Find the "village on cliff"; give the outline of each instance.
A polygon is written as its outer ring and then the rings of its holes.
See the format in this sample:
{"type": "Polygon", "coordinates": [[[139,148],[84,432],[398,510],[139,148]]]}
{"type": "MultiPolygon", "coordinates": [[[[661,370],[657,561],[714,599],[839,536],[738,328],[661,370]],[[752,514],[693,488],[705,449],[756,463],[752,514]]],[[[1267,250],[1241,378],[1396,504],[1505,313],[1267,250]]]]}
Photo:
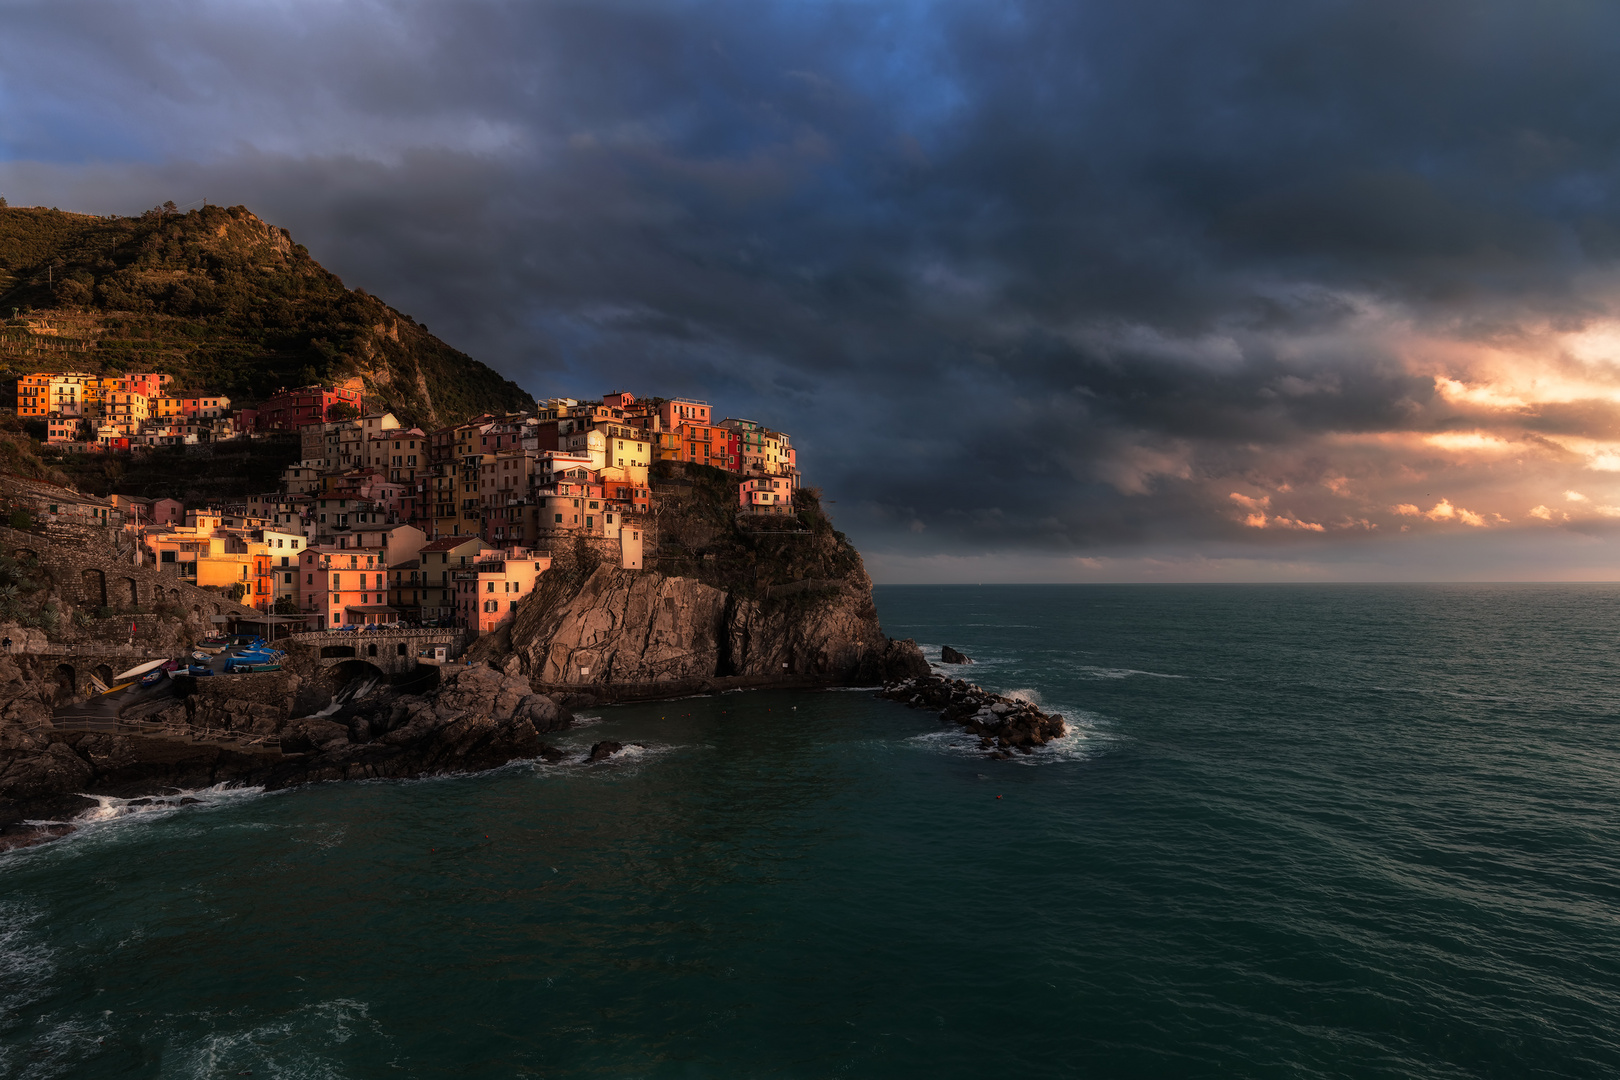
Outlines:
{"type": "Polygon", "coordinates": [[[709,466],[735,475],[738,515],[762,519],[791,514],[800,476],[789,436],[745,419],[715,420],[708,402],[611,393],[596,402],[552,397],[525,414],[485,415],[433,431],[403,426],[391,412],[366,410],[359,380],[280,391],[256,407],[235,409],[226,395],[173,389],[171,375],[151,373],[106,377],[66,372],[28,375],[18,380],[17,415],[46,423],[48,442],[67,451],[112,452],[298,436],[300,459],[283,471],[279,490],[250,496],[239,505],[187,506],[172,498],[98,497],[39,482],[13,482],[7,494],[42,521],[107,525],[131,537],[134,561],[311,631],[386,624],[461,627],[487,634],[508,620],[561,545],[588,544],[626,569],[639,569],[656,535],[657,505],[650,473],[662,461],[709,466]]]}

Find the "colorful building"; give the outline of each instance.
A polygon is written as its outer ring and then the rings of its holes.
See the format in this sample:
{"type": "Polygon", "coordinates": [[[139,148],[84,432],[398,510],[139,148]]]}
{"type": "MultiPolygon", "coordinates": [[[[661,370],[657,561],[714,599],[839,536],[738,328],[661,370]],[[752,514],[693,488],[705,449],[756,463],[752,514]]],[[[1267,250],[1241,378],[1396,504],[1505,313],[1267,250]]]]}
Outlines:
{"type": "Polygon", "coordinates": [[[739,485],[739,509],[747,513],[772,514],[788,514],[792,512],[793,483],[790,479],[778,477],[761,477],[744,480],[739,485]]]}
{"type": "Polygon", "coordinates": [[[361,387],[358,380],[351,379],[330,388],[314,385],[288,390],[279,391],[259,407],[256,417],[256,430],[298,430],[307,425],[328,422],[334,406],[343,405],[351,407],[358,413],[362,405],[361,387]]]}
{"type": "Polygon", "coordinates": [[[457,613],[457,592],[454,573],[466,571],[469,566],[476,564],[487,545],[478,536],[449,536],[432,541],[422,548],[417,558],[422,597],[420,615],[424,622],[453,620],[457,613]]]}
{"type": "Polygon", "coordinates": [[[318,630],[354,625],[396,622],[398,612],[388,604],[387,574],[381,550],[319,546],[305,549],[299,563],[300,606],[318,630]]]}
{"type": "Polygon", "coordinates": [[[551,556],[518,547],[484,553],[472,566],[453,575],[460,624],[481,634],[491,632],[512,618],[520,600],[533,591],[535,579],[551,565],[551,556]]]}

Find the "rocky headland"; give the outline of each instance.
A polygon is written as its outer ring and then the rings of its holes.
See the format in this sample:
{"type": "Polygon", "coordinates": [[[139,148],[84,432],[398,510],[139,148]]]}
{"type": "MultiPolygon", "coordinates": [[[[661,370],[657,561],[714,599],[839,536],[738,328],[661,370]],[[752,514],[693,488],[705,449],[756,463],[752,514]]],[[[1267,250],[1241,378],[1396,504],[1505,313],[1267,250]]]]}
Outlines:
{"type": "MultiPolygon", "coordinates": [[[[52,616],[12,627],[11,641],[26,652],[0,655],[0,850],[61,836],[103,797],[164,796],[223,784],[277,789],[320,781],[403,777],[481,771],[519,760],[568,756],[543,737],[568,728],[573,707],[745,688],[868,686],[926,678],[929,668],[916,644],[883,635],[860,554],[828,521],[813,490],[795,492],[795,515],[764,524],[740,519],[735,510],[735,478],[705,466],[659,467],[660,541],[655,569],[625,570],[585,540],[560,551],[506,626],[475,641],[464,662],[378,679],[299,660],[295,647],[281,672],[211,678],[173,677],[160,692],[86,699],[78,667],[128,665],[127,656],[87,657],[94,641],[127,633],[127,615],[105,615],[107,626],[75,613],[105,599],[101,590],[127,572],[115,538],[75,537],[70,545],[32,534],[0,537],[28,550],[28,605],[52,616]]],[[[142,637],[180,655],[209,627],[208,615],[236,610],[194,587],[171,596],[144,578],[126,587],[145,606],[147,592],[167,606],[140,615],[142,637]]],[[[600,761],[622,748],[605,741],[575,755],[581,763],[600,761]]]]}
{"type": "Polygon", "coordinates": [[[885,685],[879,696],[906,703],[912,707],[937,711],[943,720],[955,723],[979,738],[980,745],[991,759],[1010,759],[1014,752],[1030,754],[1038,747],[1067,734],[1067,723],[1061,714],[1045,714],[1030,702],[997,694],[965,681],[930,673],[920,677],[908,678],[885,685]]]}
{"type": "Polygon", "coordinates": [[[889,639],[882,632],[867,575],[858,552],[827,518],[813,488],[794,492],[794,516],[753,522],[737,517],[734,476],[708,467],[661,463],[657,478],[659,559],[656,569],[622,570],[586,542],[552,554],[554,562],[505,628],[480,640],[468,655],[526,675],[537,689],[581,705],[753,687],[872,686],[928,673],[927,663],[914,641],[889,639]]]}

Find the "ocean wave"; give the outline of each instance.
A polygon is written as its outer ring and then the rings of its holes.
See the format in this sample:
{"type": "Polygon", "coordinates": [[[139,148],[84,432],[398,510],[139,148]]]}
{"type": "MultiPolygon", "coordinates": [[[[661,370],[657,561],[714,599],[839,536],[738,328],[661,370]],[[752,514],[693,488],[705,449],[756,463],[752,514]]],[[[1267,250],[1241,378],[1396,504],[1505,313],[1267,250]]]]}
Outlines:
{"type": "Polygon", "coordinates": [[[177,1039],[165,1052],[165,1074],[204,1080],[253,1072],[271,1076],[298,1078],[339,1078],[350,1074],[334,1059],[351,1057],[350,1053],[337,1054],[337,1048],[360,1037],[376,1041],[373,1054],[386,1054],[392,1047],[383,1026],[371,1017],[368,1003],[346,997],[302,1005],[285,1014],[253,1025],[224,1029],[213,1026],[235,1022],[237,1013],[202,1013],[183,1018],[187,1022],[214,1028],[193,1039],[177,1039]]]}
{"type": "MultiPolygon", "coordinates": [[[[84,794],[80,797],[95,800],[98,805],[81,812],[71,823],[83,828],[134,819],[153,820],[193,807],[212,808],[247,800],[265,794],[262,786],[235,786],[222,783],[206,788],[178,790],[172,793],[131,798],[84,794]]],[[[29,822],[33,824],[49,824],[53,822],[29,822]]]]}
{"type": "MultiPolygon", "coordinates": [[[[49,994],[57,969],[57,954],[34,926],[45,916],[39,909],[14,901],[0,901],[0,988],[0,1035],[10,1036],[18,1013],[36,1003],[49,994]]],[[[0,1076],[21,1076],[23,1059],[32,1056],[38,1048],[6,1038],[0,1040],[0,1076]]]]}
{"type": "MultiPolygon", "coordinates": [[[[680,749],[679,745],[659,744],[625,743],[619,751],[599,761],[586,763],[592,768],[610,765],[633,765],[652,760],[680,749]]],[[[578,748],[582,755],[589,754],[590,746],[578,748]]],[[[576,757],[572,763],[576,764],[580,763],[576,757]]],[[[558,764],[569,764],[568,759],[558,764]]]]}
{"type": "Polygon", "coordinates": [[[4,972],[5,978],[0,980],[0,1019],[35,1000],[48,984],[56,969],[54,953],[33,927],[43,916],[42,912],[14,901],[0,901],[0,972],[4,972]]]}
{"type": "Polygon", "coordinates": [[[1075,669],[1091,679],[1120,679],[1138,676],[1166,679],[1188,679],[1186,675],[1162,673],[1136,669],[1100,667],[1091,665],[1080,665],[1075,669]]]}

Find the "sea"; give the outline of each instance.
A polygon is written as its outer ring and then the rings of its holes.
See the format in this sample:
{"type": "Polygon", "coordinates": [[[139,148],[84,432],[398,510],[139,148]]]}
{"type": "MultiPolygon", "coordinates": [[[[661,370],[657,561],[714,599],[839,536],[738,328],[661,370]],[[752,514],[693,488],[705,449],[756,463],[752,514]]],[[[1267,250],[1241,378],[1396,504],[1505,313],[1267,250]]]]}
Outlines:
{"type": "Polygon", "coordinates": [[[1613,1077],[1620,1074],[1620,588],[1608,585],[879,587],[876,600],[887,633],[916,639],[934,661],[947,643],[976,660],[949,672],[1064,714],[1072,733],[1032,755],[994,762],[936,716],[859,690],[741,693],[589,710],[561,740],[577,757],[600,739],[628,744],[606,763],[519,763],[482,775],[403,782],[334,783],[283,792],[205,791],[147,806],[103,799],[95,819],[67,840],[0,857],[0,1077],[726,1077],[1613,1077]]]}

